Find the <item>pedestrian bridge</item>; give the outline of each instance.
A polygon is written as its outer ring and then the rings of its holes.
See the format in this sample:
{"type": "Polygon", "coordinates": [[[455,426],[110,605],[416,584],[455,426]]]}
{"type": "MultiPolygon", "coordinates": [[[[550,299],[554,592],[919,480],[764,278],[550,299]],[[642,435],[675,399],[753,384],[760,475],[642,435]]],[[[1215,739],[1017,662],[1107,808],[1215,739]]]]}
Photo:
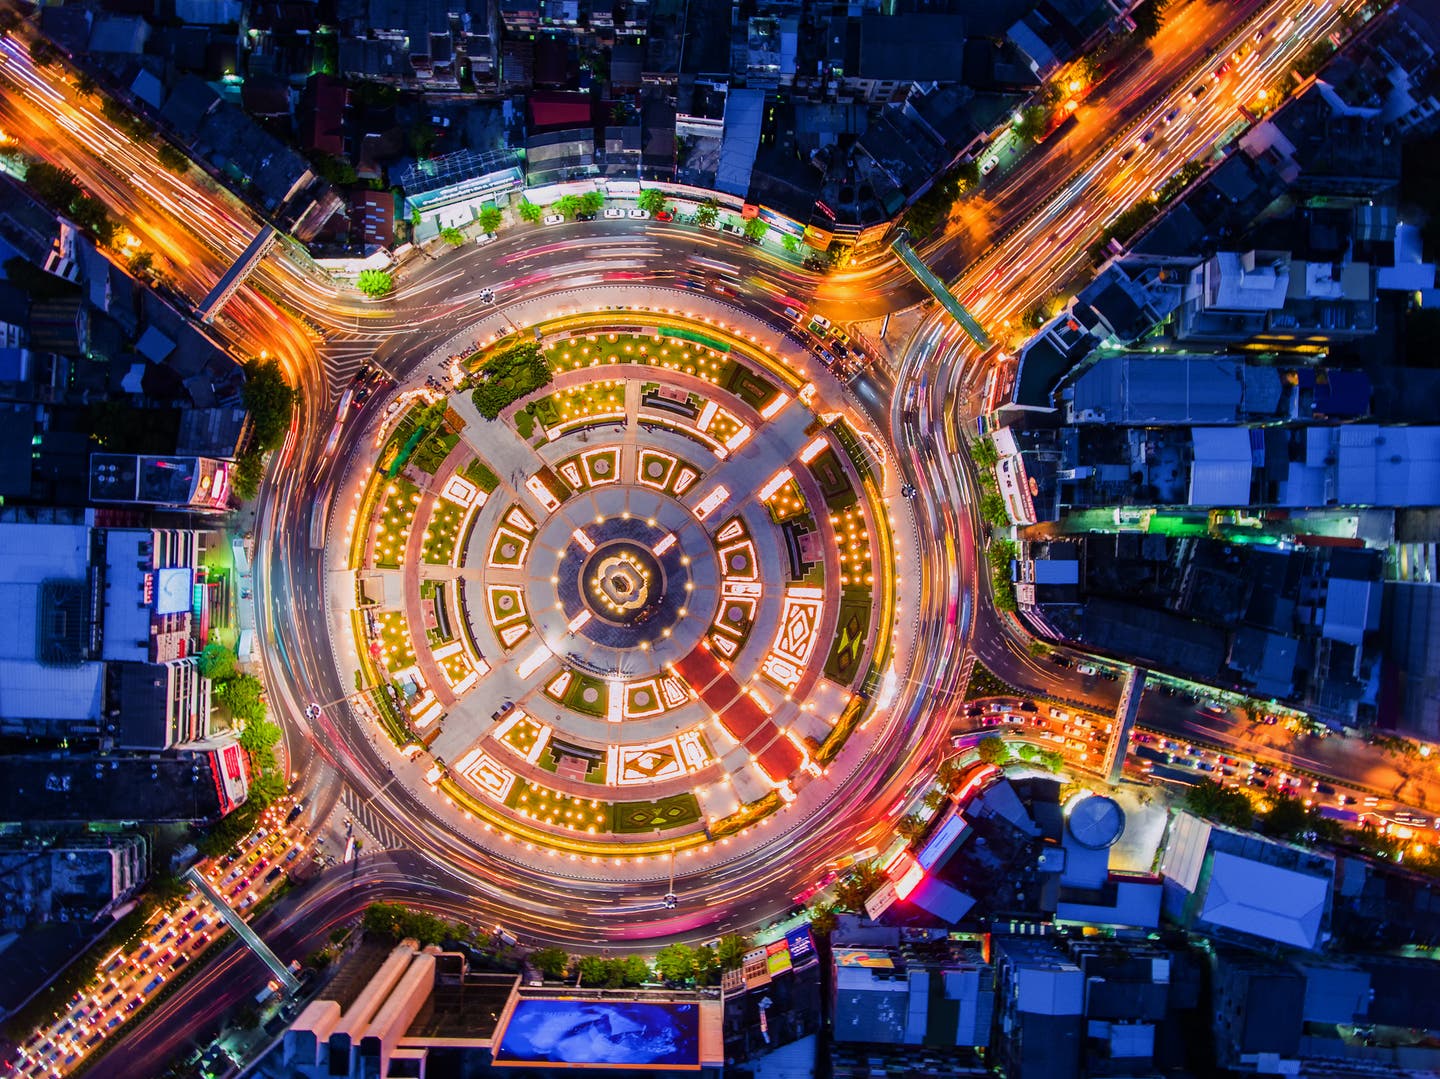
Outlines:
{"type": "Polygon", "coordinates": [[[234,294],[265,255],[277,237],[277,231],[272,225],[266,225],[257,234],[248,246],[224,274],[197,308],[197,314],[202,322],[209,323],[234,294]]]}

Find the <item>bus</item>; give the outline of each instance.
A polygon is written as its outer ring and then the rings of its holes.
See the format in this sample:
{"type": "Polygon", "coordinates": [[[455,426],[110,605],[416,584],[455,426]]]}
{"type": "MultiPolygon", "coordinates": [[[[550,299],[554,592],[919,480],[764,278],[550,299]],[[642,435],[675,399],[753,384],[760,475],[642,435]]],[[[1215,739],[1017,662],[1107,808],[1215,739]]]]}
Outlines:
{"type": "Polygon", "coordinates": [[[309,542],[311,550],[320,550],[324,545],[328,520],[329,498],[329,488],[322,490],[315,498],[312,505],[309,542]]]}

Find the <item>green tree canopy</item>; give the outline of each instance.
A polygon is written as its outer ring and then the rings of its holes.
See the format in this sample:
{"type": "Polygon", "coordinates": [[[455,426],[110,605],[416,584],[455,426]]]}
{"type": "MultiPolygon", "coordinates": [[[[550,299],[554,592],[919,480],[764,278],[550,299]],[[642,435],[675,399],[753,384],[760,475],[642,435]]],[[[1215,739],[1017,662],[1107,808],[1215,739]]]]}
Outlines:
{"type": "Polygon", "coordinates": [[[897,824],[896,829],[897,833],[908,841],[914,841],[924,834],[926,827],[926,823],[918,814],[912,813],[902,818],[897,824]]]}
{"type": "Polygon", "coordinates": [[[379,298],[388,294],[393,290],[394,282],[391,273],[374,269],[365,269],[359,274],[357,280],[357,288],[371,298],[379,298]]]}
{"type": "Polygon", "coordinates": [[[641,190],[637,199],[637,207],[653,215],[662,211],[665,207],[666,197],[663,191],[653,188],[641,190]]]}
{"type": "Polygon", "coordinates": [[[695,950],[696,981],[698,985],[704,986],[712,984],[717,980],[720,969],[719,959],[714,947],[706,943],[695,950]]]}
{"type": "Polygon", "coordinates": [[[280,740],[283,733],[277,725],[265,719],[248,721],[239,738],[240,746],[253,754],[260,754],[271,751],[280,740]]]}
{"type": "Polygon", "coordinates": [[[769,224],[757,217],[748,220],[744,223],[743,230],[744,235],[752,239],[760,239],[764,237],[769,230],[769,224]]]}
{"type": "Polygon", "coordinates": [[[254,444],[262,452],[277,448],[283,440],[290,423],[296,392],[286,381],[283,371],[274,359],[252,359],[243,364],[246,379],[242,392],[242,400],[250,414],[254,430],[254,444]]]}
{"type": "Polygon", "coordinates": [[[261,453],[252,450],[243,454],[238,458],[235,469],[231,473],[231,487],[237,497],[242,501],[252,501],[257,497],[260,483],[264,472],[264,462],[261,453]]]}
{"type": "Polygon", "coordinates": [[[714,224],[718,217],[719,209],[719,201],[713,197],[709,197],[698,206],[695,213],[695,219],[698,224],[708,227],[714,224]]]}
{"type": "Polygon", "coordinates": [[[742,965],[744,956],[751,948],[750,939],[746,936],[735,933],[729,933],[721,937],[716,948],[716,956],[722,970],[730,970],[737,969],[742,965]]]}
{"type": "Polygon", "coordinates": [[[78,180],[73,173],[45,162],[36,161],[28,165],[25,175],[25,182],[39,199],[64,212],[68,212],[72,204],[81,194],[81,188],[78,180]]]}
{"type": "Polygon", "coordinates": [[[388,938],[395,941],[414,938],[422,945],[437,945],[449,939],[462,938],[466,935],[465,927],[448,923],[434,915],[399,904],[385,903],[372,903],[362,917],[362,925],[366,933],[388,938]]]}
{"type": "Polygon", "coordinates": [[[1187,789],[1183,799],[1184,808],[1197,815],[1233,827],[1247,829],[1253,825],[1254,808],[1248,796],[1241,791],[1224,787],[1212,780],[1204,780],[1187,789]]]}
{"type": "Polygon", "coordinates": [[[198,658],[198,666],[201,674],[216,683],[231,678],[235,671],[236,657],[231,650],[217,643],[209,643],[201,652],[198,658]]]}
{"type": "Polygon", "coordinates": [[[185,152],[167,142],[162,142],[157,150],[157,160],[161,167],[177,175],[184,174],[190,164],[190,159],[185,152]]]}
{"type": "Polygon", "coordinates": [[[1011,756],[1010,749],[1000,737],[993,735],[989,735],[979,740],[977,747],[978,756],[982,761],[992,764],[1002,764],[1008,761],[1011,756]]]}
{"type": "Polygon", "coordinates": [[[497,207],[488,206],[481,210],[479,220],[482,231],[489,233],[497,231],[502,223],[503,217],[502,213],[497,207]]]}
{"type": "Polygon", "coordinates": [[[530,953],[528,957],[529,961],[543,976],[554,979],[563,979],[570,964],[570,957],[563,949],[556,947],[545,947],[530,953]]]}
{"type": "Polygon", "coordinates": [[[452,246],[460,246],[464,244],[465,240],[464,236],[459,228],[451,227],[446,227],[440,231],[440,238],[446,243],[452,246]]]}
{"type": "Polygon", "coordinates": [[[576,195],[568,194],[559,198],[549,208],[553,213],[557,213],[567,218],[573,217],[580,209],[580,200],[576,195]]]}
{"type": "Polygon", "coordinates": [[[603,193],[596,191],[592,191],[579,196],[579,208],[582,213],[597,214],[602,210],[605,201],[603,193]]]}
{"type": "Polygon", "coordinates": [[[261,695],[263,687],[258,678],[248,674],[241,674],[221,684],[219,691],[222,699],[232,715],[247,722],[257,722],[264,719],[266,712],[266,707],[261,695]]]}
{"type": "Polygon", "coordinates": [[[542,208],[523,197],[517,208],[517,212],[522,221],[533,223],[539,222],[543,214],[542,208]]]}
{"type": "Polygon", "coordinates": [[[587,955],[580,958],[578,964],[578,970],[582,986],[597,987],[603,986],[608,982],[610,961],[600,956],[587,955]]]}
{"type": "Polygon", "coordinates": [[[681,942],[665,946],[658,952],[655,962],[655,971],[663,979],[670,982],[685,983],[694,978],[697,971],[697,958],[694,950],[681,942]]]}

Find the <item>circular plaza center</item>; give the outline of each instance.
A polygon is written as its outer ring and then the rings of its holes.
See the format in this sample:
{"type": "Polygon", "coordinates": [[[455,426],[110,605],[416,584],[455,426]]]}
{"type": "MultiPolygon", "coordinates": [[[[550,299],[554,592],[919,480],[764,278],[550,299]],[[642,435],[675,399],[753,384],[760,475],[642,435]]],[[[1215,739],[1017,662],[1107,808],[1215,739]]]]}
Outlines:
{"type": "Polygon", "coordinates": [[[353,627],[359,683],[373,688],[362,710],[399,744],[418,749],[419,793],[464,820],[479,843],[492,834],[522,840],[525,850],[585,856],[705,853],[828,783],[825,773],[872,710],[888,657],[895,598],[882,446],[847,409],[824,404],[816,386],[752,341],[710,325],[608,325],[600,313],[471,353],[456,363],[463,385],[398,412],[378,435],[351,552],[358,602],[353,627]]]}

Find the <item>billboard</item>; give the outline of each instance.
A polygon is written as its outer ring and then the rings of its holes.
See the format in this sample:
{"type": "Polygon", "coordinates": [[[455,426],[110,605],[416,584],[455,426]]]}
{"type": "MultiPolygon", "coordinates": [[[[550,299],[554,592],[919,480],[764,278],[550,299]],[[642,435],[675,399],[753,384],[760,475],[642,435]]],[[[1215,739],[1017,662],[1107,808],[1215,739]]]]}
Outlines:
{"type": "Polygon", "coordinates": [[[192,570],[186,566],[176,568],[162,568],[154,572],[154,613],[158,615],[170,615],[189,612],[193,605],[193,583],[192,570]]]}
{"type": "Polygon", "coordinates": [[[767,969],[772,976],[792,970],[791,956],[786,941],[782,939],[771,943],[766,948],[767,969]]]}
{"type": "Polygon", "coordinates": [[[941,823],[916,855],[916,859],[920,866],[926,870],[930,870],[948,854],[952,846],[966,830],[967,824],[957,808],[952,806],[941,823]]]}
{"type": "Polygon", "coordinates": [[[786,941],[793,965],[797,969],[803,968],[809,963],[816,961],[815,950],[809,924],[808,923],[788,932],[786,936],[786,941]]]}
{"type": "Polygon", "coordinates": [[[699,1068],[699,1006],[697,1002],[611,1000],[588,998],[523,998],[518,1001],[500,1036],[493,1060],[497,1066],[566,1066],[625,1069],[665,1068],[699,1068]]]}
{"type": "Polygon", "coordinates": [[[834,948],[833,953],[835,965],[845,967],[850,966],[877,969],[894,969],[894,961],[889,952],[877,949],[851,948],[834,948]]]}

